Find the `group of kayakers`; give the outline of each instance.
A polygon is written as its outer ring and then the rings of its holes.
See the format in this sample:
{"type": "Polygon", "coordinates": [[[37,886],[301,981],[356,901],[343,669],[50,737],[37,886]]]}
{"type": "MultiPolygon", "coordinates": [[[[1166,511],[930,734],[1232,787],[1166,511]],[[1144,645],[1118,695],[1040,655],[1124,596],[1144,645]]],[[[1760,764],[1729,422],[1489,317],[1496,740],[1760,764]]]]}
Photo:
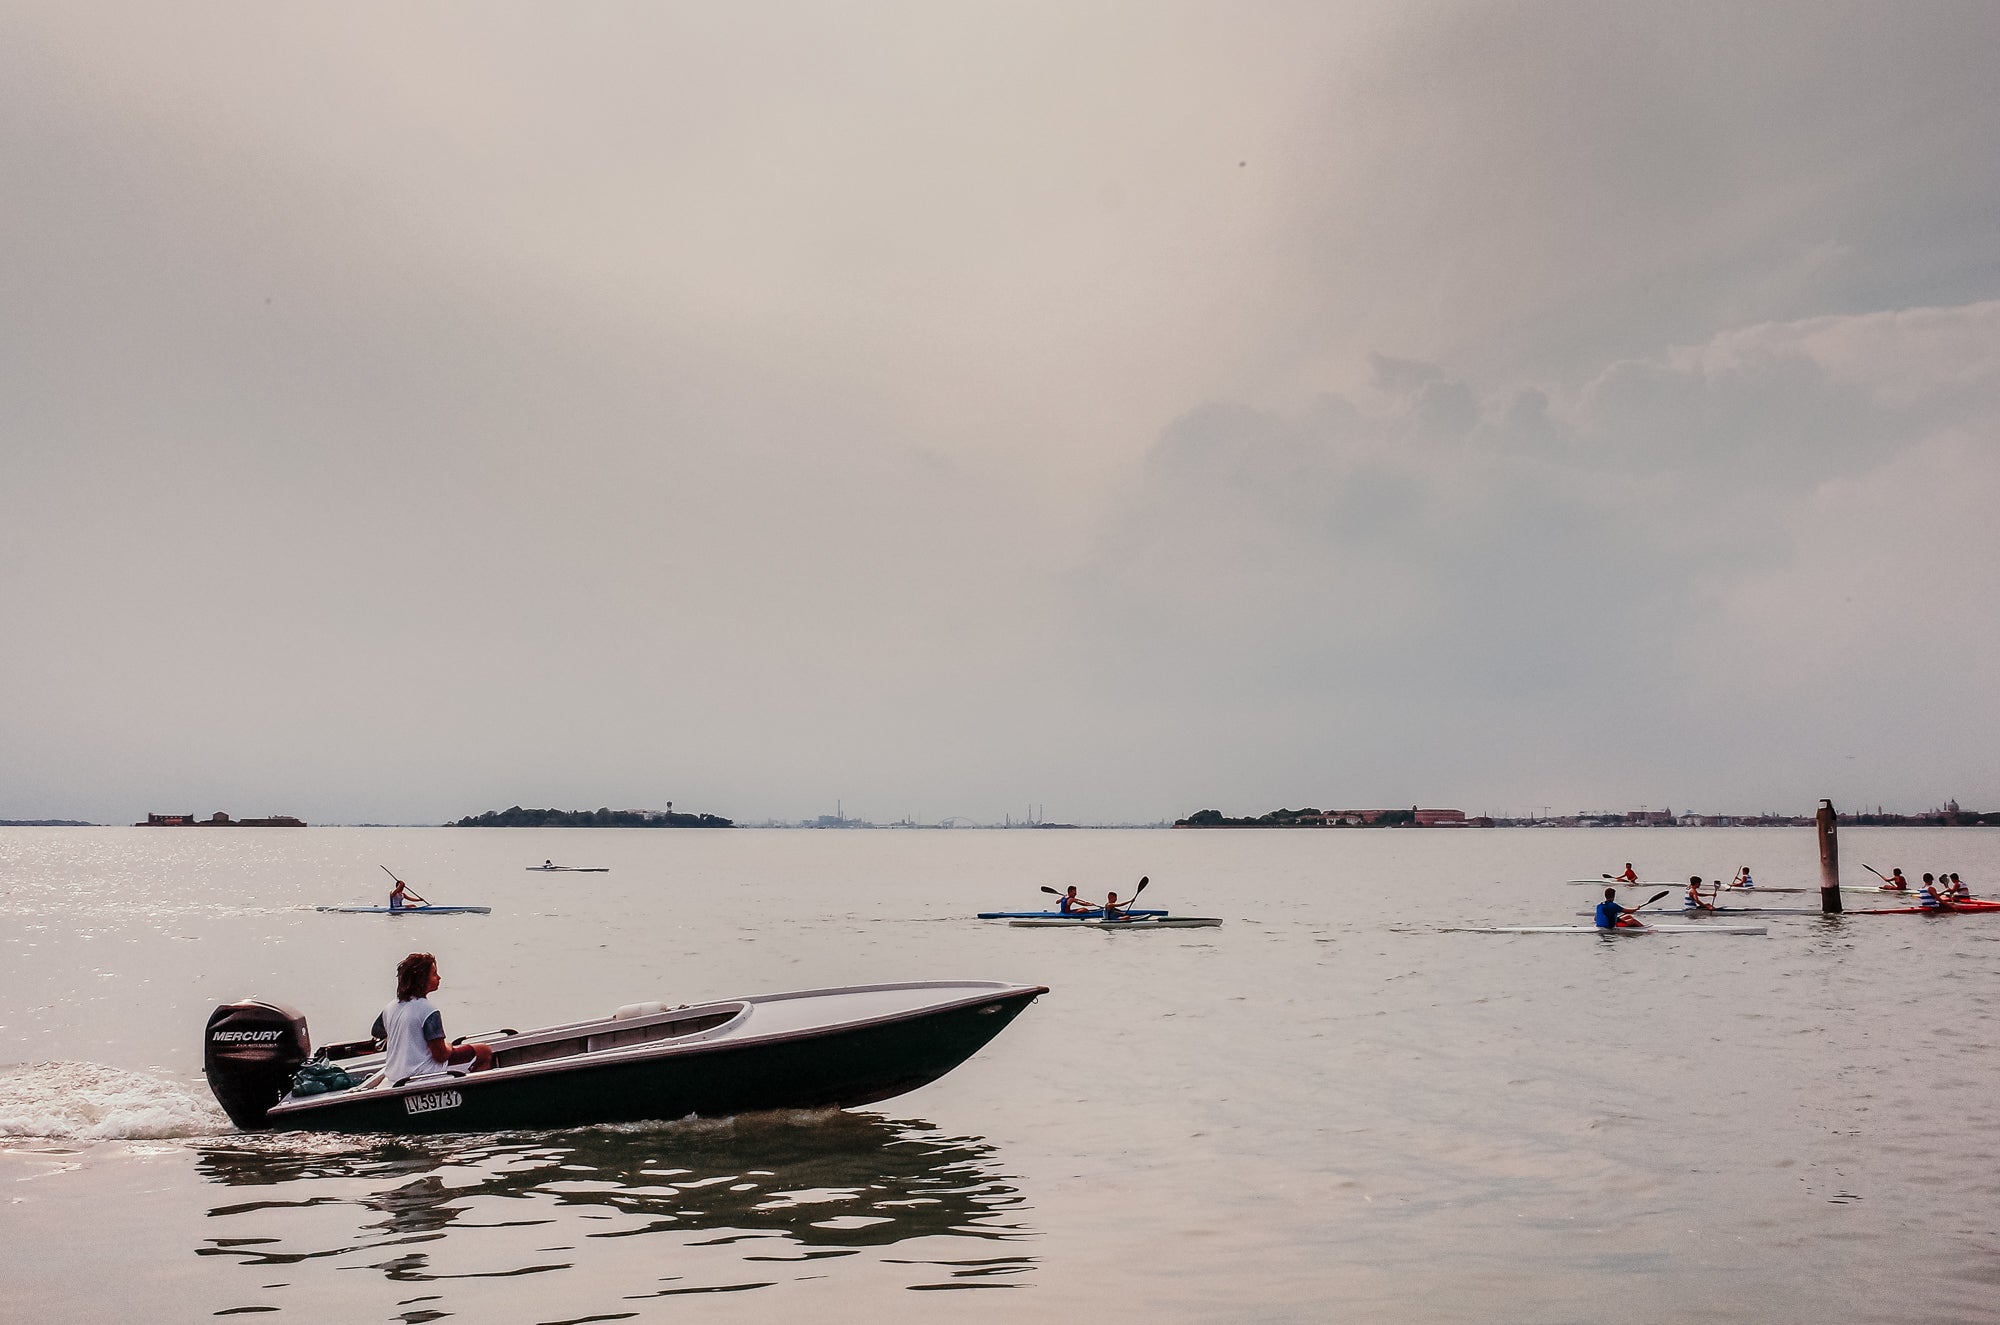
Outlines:
{"type": "Polygon", "coordinates": [[[1935,875],[1928,873],[1923,874],[1921,886],[1916,891],[1917,903],[1925,909],[1937,909],[1949,903],[1970,900],[1972,896],[1970,889],[1961,881],[1957,873],[1940,872],[1935,875]]]}
{"type": "Polygon", "coordinates": [[[1881,891],[1911,892],[1916,895],[1919,905],[1927,909],[1934,909],[1951,902],[1971,900],[1972,892],[1956,872],[1923,873],[1920,885],[1913,887],[1901,868],[1896,866],[1887,876],[1871,869],[1882,881],[1881,891]]]}
{"type": "MultiPolygon", "coordinates": [[[[1956,872],[1924,873],[1918,886],[1912,885],[1898,866],[1886,876],[1872,870],[1883,880],[1882,891],[1912,893],[1920,908],[1939,909],[1973,898],[1972,892],[1956,872]]],[[[1690,876],[1682,901],[1683,912],[1716,911],[1720,891],[1755,889],[1749,865],[1741,866],[1732,880],[1726,885],[1719,880],[1708,886],[1700,876],[1690,876]]],[[[1636,917],[1637,908],[1627,908],[1616,900],[1617,888],[1605,888],[1604,900],[1596,907],[1596,926],[1602,928],[1637,927],[1642,924],[1636,917]]],[[[1638,881],[1636,871],[1628,861],[1623,874],[1605,876],[1627,884],[1638,881]]]]}
{"type": "Polygon", "coordinates": [[[1109,892],[1106,902],[1100,906],[1079,896],[1077,885],[1069,885],[1064,893],[1058,897],[1057,908],[1062,915],[1086,918],[1120,919],[1125,917],[1129,903],[1121,903],[1117,891],[1109,892]]]}

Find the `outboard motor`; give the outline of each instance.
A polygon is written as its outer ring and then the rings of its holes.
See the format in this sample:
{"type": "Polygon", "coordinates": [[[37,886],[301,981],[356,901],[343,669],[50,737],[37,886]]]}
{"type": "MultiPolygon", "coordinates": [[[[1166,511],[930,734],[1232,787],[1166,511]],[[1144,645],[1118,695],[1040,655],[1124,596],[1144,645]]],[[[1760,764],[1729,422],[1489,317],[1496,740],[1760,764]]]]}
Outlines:
{"type": "Polygon", "coordinates": [[[285,1004],[262,1000],[247,1000],[218,1007],[207,1022],[203,1068],[216,1099],[239,1129],[251,1130],[266,1127],[268,1110],[288,1091],[295,1072],[311,1051],[305,1016],[285,1004]]]}

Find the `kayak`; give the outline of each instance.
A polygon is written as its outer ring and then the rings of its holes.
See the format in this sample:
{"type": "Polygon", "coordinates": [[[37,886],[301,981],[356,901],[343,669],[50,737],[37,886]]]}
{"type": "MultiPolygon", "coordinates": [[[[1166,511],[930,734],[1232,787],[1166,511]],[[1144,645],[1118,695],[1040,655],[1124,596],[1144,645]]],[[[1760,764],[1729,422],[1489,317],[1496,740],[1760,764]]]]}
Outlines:
{"type": "Polygon", "coordinates": [[[1972,913],[2000,911],[2000,901],[1981,899],[1972,899],[1963,901],[1942,903],[1938,908],[1917,906],[1886,908],[1856,909],[1845,914],[1897,914],[1952,913],[1957,912],[1972,913]]]}
{"type": "MultiPolygon", "coordinates": [[[[1700,911],[1681,909],[1655,913],[1662,915],[1673,915],[1685,919],[1701,918],[1717,914],[1733,916],[1742,915],[1797,915],[1806,916],[1821,915],[1821,911],[1798,908],[1769,908],[1721,906],[1700,911]]],[[[1593,910],[1576,913],[1581,916],[1594,916],[1593,910]]]]}
{"type": "Polygon", "coordinates": [[[1621,879],[1602,877],[1594,879],[1574,879],[1566,881],[1573,885],[1588,885],[1638,888],[1643,887],[1685,887],[1685,880],[1641,880],[1629,883],[1621,879]]]}
{"type": "Polygon", "coordinates": [[[546,865],[539,867],[524,867],[527,871],[536,872],[609,872],[609,867],[575,867],[546,865]]]}
{"type": "Polygon", "coordinates": [[[426,905],[395,908],[383,906],[316,906],[316,910],[324,912],[366,914],[411,915],[422,914],[489,914],[491,907],[479,906],[426,905]]]}
{"type": "Polygon", "coordinates": [[[1726,885],[1721,890],[1741,894],[1757,894],[1761,893],[1778,894],[1797,894],[1821,891],[1816,888],[1790,887],[1778,887],[1758,885],[1747,887],[1737,887],[1726,885]]]}
{"type": "Polygon", "coordinates": [[[1459,932],[1505,934],[1568,934],[1639,935],[1664,933],[1673,934],[1723,934],[1762,935],[1768,931],[1761,925],[1655,925],[1624,927],[1607,929],[1594,926],[1547,926],[1506,926],[1449,928],[1442,932],[1459,932]]]}
{"type": "MultiPolygon", "coordinates": [[[[984,920],[1005,919],[1054,919],[1069,920],[1090,918],[1055,911],[1042,910],[1038,911],[1002,911],[978,913],[977,918],[984,920]]],[[[1126,914],[1136,918],[1154,918],[1165,917],[1170,914],[1167,910],[1135,909],[1126,914]]]]}
{"type": "Polygon", "coordinates": [[[1153,916],[1144,916],[1128,920],[1107,920],[1099,918],[1020,918],[1007,921],[1010,927],[1096,928],[1106,930],[1125,931],[1178,928],[1217,927],[1224,922],[1218,918],[1153,916]]]}

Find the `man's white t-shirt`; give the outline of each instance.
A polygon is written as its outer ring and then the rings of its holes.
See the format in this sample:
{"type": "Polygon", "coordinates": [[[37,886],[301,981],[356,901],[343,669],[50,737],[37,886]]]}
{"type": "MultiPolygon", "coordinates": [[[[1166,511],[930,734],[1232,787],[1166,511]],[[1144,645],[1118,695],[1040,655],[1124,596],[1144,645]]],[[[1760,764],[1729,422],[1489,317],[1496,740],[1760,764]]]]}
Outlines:
{"type": "Polygon", "coordinates": [[[386,1050],[381,1079],[388,1085],[409,1077],[444,1071],[446,1066],[433,1060],[428,1045],[429,1040],[444,1038],[441,1015],[425,996],[390,1002],[372,1027],[375,1037],[385,1042],[386,1050]]]}

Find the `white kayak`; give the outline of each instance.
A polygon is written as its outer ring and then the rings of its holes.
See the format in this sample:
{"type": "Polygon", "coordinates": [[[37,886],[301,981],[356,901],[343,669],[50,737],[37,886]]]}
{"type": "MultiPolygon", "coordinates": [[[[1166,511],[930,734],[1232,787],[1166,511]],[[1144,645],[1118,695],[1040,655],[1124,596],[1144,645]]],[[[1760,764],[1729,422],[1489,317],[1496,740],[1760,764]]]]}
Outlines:
{"type": "Polygon", "coordinates": [[[1595,934],[1625,936],[1652,934],[1717,934],[1764,935],[1768,929],[1761,925],[1704,925],[1653,925],[1612,928],[1571,925],[1467,927],[1448,929],[1443,932],[1459,932],[1509,934],[1595,934]]]}
{"type": "Polygon", "coordinates": [[[1136,918],[1128,920],[1108,920],[1101,918],[1037,918],[1015,919],[1005,922],[1011,927],[1093,928],[1106,930],[1125,931],[1176,928],[1218,927],[1224,922],[1218,918],[1158,916],[1136,918]]]}
{"type": "MultiPolygon", "coordinates": [[[[1713,909],[1695,910],[1684,908],[1666,908],[1648,914],[1671,915],[1686,919],[1704,919],[1716,915],[1732,916],[1755,915],[1790,915],[1817,916],[1823,914],[1820,910],[1796,907],[1778,908],[1747,907],[1731,905],[1723,905],[1713,909]]],[[[1595,917],[1593,909],[1573,913],[1583,917],[1595,917]]]]}
{"type": "Polygon", "coordinates": [[[1601,877],[1593,879],[1576,879],[1568,880],[1568,884],[1579,885],[1608,886],[1626,888],[1666,887],[1685,887],[1685,880],[1641,880],[1629,883],[1621,879],[1601,877]]]}

